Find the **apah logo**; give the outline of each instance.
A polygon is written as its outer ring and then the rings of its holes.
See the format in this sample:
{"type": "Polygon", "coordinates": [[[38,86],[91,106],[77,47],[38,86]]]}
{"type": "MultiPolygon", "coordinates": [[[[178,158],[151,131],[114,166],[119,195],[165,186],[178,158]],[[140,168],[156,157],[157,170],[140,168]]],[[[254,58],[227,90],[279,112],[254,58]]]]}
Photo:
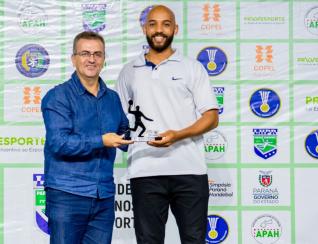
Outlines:
{"type": "Polygon", "coordinates": [[[316,159],[318,159],[318,130],[314,130],[316,131],[312,131],[309,135],[308,134],[305,140],[305,147],[308,154],[312,157],[316,159]]]}
{"type": "Polygon", "coordinates": [[[145,22],[146,23],[147,16],[148,14],[154,6],[155,5],[149,5],[151,6],[147,6],[145,9],[144,8],[140,14],[139,19],[140,25],[141,27],[144,26],[145,22]]]}
{"type": "Polygon", "coordinates": [[[35,34],[40,32],[46,28],[47,28],[48,22],[48,17],[44,9],[41,8],[32,4],[31,5],[27,5],[22,7],[20,10],[18,15],[19,23],[18,23],[23,32],[31,34],[35,34]]]}
{"type": "Polygon", "coordinates": [[[254,238],[258,243],[263,244],[272,244],[278,241],[280,238],[282,234],[282,228],[280,223],[277,218],[271,215],[263,215],[258,217],[257,217],[252,224],[251,233],[254,238]]]}
{"type": "Polygon", "coordinates": [[[305,101],[306,107],[306,111],[311,112],[318,112],[318,96],[306,96],[305,101]]]}
{"type": "Polygon", "coordinates": [[[213,160],[221,158],[226,153],[228,145],[225,137],[222,133],[217,130],[214,130],[204,135],[205,153],[205,155],[206,159],[211,160],[213,160]]]}
{"type": "Polygon", "coordinates": [[[222,27],[220,23],[221,19],[221,13],[220,15],[221,10],[220,5],[216,3],[217,4],[204,3],[202,9],[203,13],[202,14],[202,19],[201,30],[203,34],[207,34],[214,31],[222,30],[222,27]]]}
{"type": "Polygon", "coordinates": [[[266,88],[262,88],[257,90],[251,95],[249,104],[252,111],[256,116],[263,118],[268,118],[273,116],[279,111],[281,104],[280,98],[274,90],[266,88]]]}
{"type": "Polygon", "coordinates": [[[197,57],[197,60],[202,63],[208,73],[209,76],[216,76],[220,74],[226,69],[228,61],[225,52],[221,49],[217,47],[211,46],[209,47],[203,48],[199,53],[197,57]]]}
{"type": "Polygon", "coordinates": [[[49,55],[47,51],[41,46],[37,44],[28,44],[24,46],[17,52],[15,60],[16,66],[19,72],[25,76],[31,78],[39,77],[40,76],[44,74],[47,70],[50,63],[49,55]]]}
{"type": "Polygon", "coordinates": [[[106,18],[106,10],[107,4],[82,4],[83,27],[85,31],[99,32],[104,30],[106,27],[106,22],[105,24],[106,18]]]}
{"type": "Polygon", "coordinates": [[[208,220],[205,243],[208,244],[215,244],[223,242],[227,237],[229,232],[229,227],[227,223],[223,217],[216,215],[209,215],[207,218],[208,220]]]}
{"type": "Polygon", "coordinates": [[[225,88],[223,87],[214,87],[213,90],[214,88],[214,93],[216,97],[218,104],[219,108],[218,113],[221,114],[223,113],[224,109],[224,94],[225,88]]]}
{"type": "Polygon", "coordinates": [[[271,185],[272,183],[272,177],[271,172],[273,171],[264,171],[260,170],[259,173],[260,171],[259,178],[259,182],[262,186],[267,187],[271,185]]]}
{"type": "Polygon", "coordinates": [[[304,23],[306,28],[310,33],[314,35],[318,35],[318,6],[316,6],[312,8],[306,13],[304,20],[304,23]]]}
{"type": "Polygon", "coordinates": [[[256,155],[264,159],[267,159],[277,154],[277,139],[278,129],[274,129],[270,128],[271,129],[265,128],[262,128],[258,129],[253,129],[254,143],[254,151],[256,155]]]}
{"type": "Polygon", "coordinates": [[[272,45],[265,46],[257,45],[256,46],[255,50],[256,52],[256,57],[255,55],[256,63],[253,69],[257,72],[274,71],[273,58],[273,49],[272,45]]]}
{"type": "Polygon", "coordinates": [[[33,187],[35,199],[35,219],[37,227],[42,231],[47,234],[49,234],[48,222],[48,218],[45,214],[45,209],[46,197],[44,187],[44,174],[33,174],[33,187]]]}

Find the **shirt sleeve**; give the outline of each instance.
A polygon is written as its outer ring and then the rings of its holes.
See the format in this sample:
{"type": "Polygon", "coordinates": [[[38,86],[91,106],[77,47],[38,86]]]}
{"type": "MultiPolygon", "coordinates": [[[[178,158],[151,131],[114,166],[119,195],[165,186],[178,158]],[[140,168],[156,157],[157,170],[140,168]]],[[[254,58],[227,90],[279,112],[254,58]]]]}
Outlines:
{"type": "MultiPolygon", "coordinates": [[[[118,134],[121,135],[125,134],[129,128],[129,122],[121,106],[121,122],[118,130],[118,134]]],[[[122,145],[118,147],[120,149],[125,152],[129,151],[128,150],[128,145],[122,145]]],[[[120,101],[119,102],[120,104],[120,101]]]]}
{"type": "Polygon", "coordinates": [[[118,130],[117,134],[118,133],[120,135],[124,134],[128,129],[129,127],[129,123],[128,118],[127,118],[122,106],[119,96],[116,93],[117,106],[120,112],[120,114],[121,118],[118,130]]]}
{"type": "MultiPolygon", "coordinates": [[[[128,101],[132,99],[128,85],[127,72],[127,67],[124,67],[121,71],[117,80],[117,82],[115,86],[115,89],[119,96],[119,103],[121,104],[122,116],[122,125],[120,131],[120,135],[126,133],[129,127],[129,121],[126,115],[128,112],[125,113],[124,111],[128,111],[128,101]]],[[[128,145],[124,145],[119,147],[120,150],[127,152],[128,150],[128,145]]]]}
{"type": "Polygon", "coordinates": [[[92,135],[92,136],[73,133],[72,110],[70,105],[67,99],[66,100],[66,95],[62,93],[57,96],[56,87],[48,92],[42,101],[41,108],[45,126],[46,130],[46,144],[51,152],[58,156],[85,156],[91,154],[94,150],[99,149],[104,147],[101,135],[92,135]]]}
{"type": "Polygon", "coordinates": [[[117,92],[120,98],[123,109],[127,115],[128,111],[128,101],[133,99],[132,90],[131,92],[129,81],[130,83],[129,77],[132,77],[132,69],[130,68],[130,64],[127,64],[121,71],[115,85],[115,89],[117,92]]]}
{"type": "Polygon", "coordinates": [[[213,87],[210,84],[209,77],[206,71],[202,65],[201,63],[197,62],[193,65],[192,84],[192,88],[191,88],[195,104],[198,111],[202,114],[207,111],[211,109],[219,109],[219,108],[215,95],[213,91],[213,87]]]}

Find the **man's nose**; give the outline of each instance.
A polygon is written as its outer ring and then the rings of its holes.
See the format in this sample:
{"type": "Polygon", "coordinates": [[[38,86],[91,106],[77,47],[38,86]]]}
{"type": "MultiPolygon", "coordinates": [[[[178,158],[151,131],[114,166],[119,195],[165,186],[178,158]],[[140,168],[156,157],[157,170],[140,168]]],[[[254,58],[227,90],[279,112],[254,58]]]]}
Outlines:
{"type": "Polygon", "coordinates": [[[95,56],[94,53],[91,53],[88,60],[90,61],[88,62],[95,62],[96,58],[95,60],[95,56]]]}
{"type": "Polygon", "coordinates": [[[156,27],[155,31],[159,33],[162,33],[163,31],[162,25],[161,24],[157,24],[156,27]]]}

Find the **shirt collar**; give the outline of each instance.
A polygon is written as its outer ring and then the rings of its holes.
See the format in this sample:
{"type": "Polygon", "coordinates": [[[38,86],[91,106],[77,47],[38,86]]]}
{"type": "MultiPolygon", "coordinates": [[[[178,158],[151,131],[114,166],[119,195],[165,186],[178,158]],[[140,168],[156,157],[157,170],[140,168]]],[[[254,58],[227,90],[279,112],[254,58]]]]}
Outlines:
{"type": "MultiPolygon", "coordinates": [[[[75,70],[72,75],[72,79],[74,82],[79,95],[81,95],[85,94],[86,90],[86,89],[80,81],[80,80],[75,70]]],[[[107,88],[105,83],[104,82],[100,76],[99,79],[99,89],[98,96],[102,95],[106,92],[107,88]]]]}
{"type": "MultiPolygon", "coordinates": [[[[135,61],[134,63],[134,67],[141,67],[146,66],[145,53],[143,53],[145,52],[141,53],[135,61]]],[[[180,52],[176,49],[174,49],[174,53],[169,57],[165,60],[168,61],[175,61],[180,62],[181,60],[181,56],[180,52]]],[[[164,60],[163,62],[165,62],[164,60]]]]}

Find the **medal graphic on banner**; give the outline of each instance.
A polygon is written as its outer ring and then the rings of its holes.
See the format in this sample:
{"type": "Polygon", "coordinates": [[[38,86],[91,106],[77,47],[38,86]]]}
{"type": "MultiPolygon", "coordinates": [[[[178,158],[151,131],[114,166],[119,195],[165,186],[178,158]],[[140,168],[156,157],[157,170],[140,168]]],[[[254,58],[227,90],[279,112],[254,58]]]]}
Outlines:
{"type": "Polygon", "coordinates": [[[251,95],[250,102],[249,102],[252,112],[257,116],[263,118],[269,118],[277,114],[281,106],[281,102],[279,97],[277,93],[274,90],[266,88],[262,88],[257,90],[251,95]]]}
{"type": "Polygon", "coordinates": [[[147,16],[150,11],[151,11],[154,6],[155,5],[149,5],[151,6],[147,6],[145,9],[144,8],[140,14],[139,18],[140,26],[143,27],[146,22],[147,16]]]}
{"type": "Polygon", "coordinates": [[[229,227],[225,219],[220,216],[216,215],[210,215],[206,218],[208,219],[206,234],[205,243],[208,244],[215,244],[223,242],[226,238],[227,238],[228,234],[229,227]]]}
{"type": "Polygon", "coordinates": [[[154,121],[150,118],[149,118],[140,111],[140,106],[135,106],[135,110],[132,110],[133,101],[129,100],[128,104],[129,104],[128,110],[128,114],[132,114],[134,117],[134,121],[129,120],[129,127],[132,123],[134,127],[130,127],[129,130],[125,133],[125,137],[124,138],[128,140],[132,140],[136,142],[145,142],[155,140],[160,140],[163,138],[162,137],[158,135],[158,131],[154,130],[147,130],[143,122],[143,120],[154,121]],[[131,131],[134,132],[132,137],[131,135],[131,131]]]}
{"type": "Polygon", "coordinates": [[[308,154],[312,157],[316,159],[318,159],[318,130],[314,130],[316,131],[312,131],[309,135],[308,134],[305,140],[305,147],[308,154]]]}
{"type": "Polygon", "coordinates": [[[222,49],[213,46],[209,46],[202,49],[197,56],[197,60],[203,65],[207,72],[209,76],[215,76],[219,75],[226,69],[228,61],[227,57],[225,53],[222,49]]]}

